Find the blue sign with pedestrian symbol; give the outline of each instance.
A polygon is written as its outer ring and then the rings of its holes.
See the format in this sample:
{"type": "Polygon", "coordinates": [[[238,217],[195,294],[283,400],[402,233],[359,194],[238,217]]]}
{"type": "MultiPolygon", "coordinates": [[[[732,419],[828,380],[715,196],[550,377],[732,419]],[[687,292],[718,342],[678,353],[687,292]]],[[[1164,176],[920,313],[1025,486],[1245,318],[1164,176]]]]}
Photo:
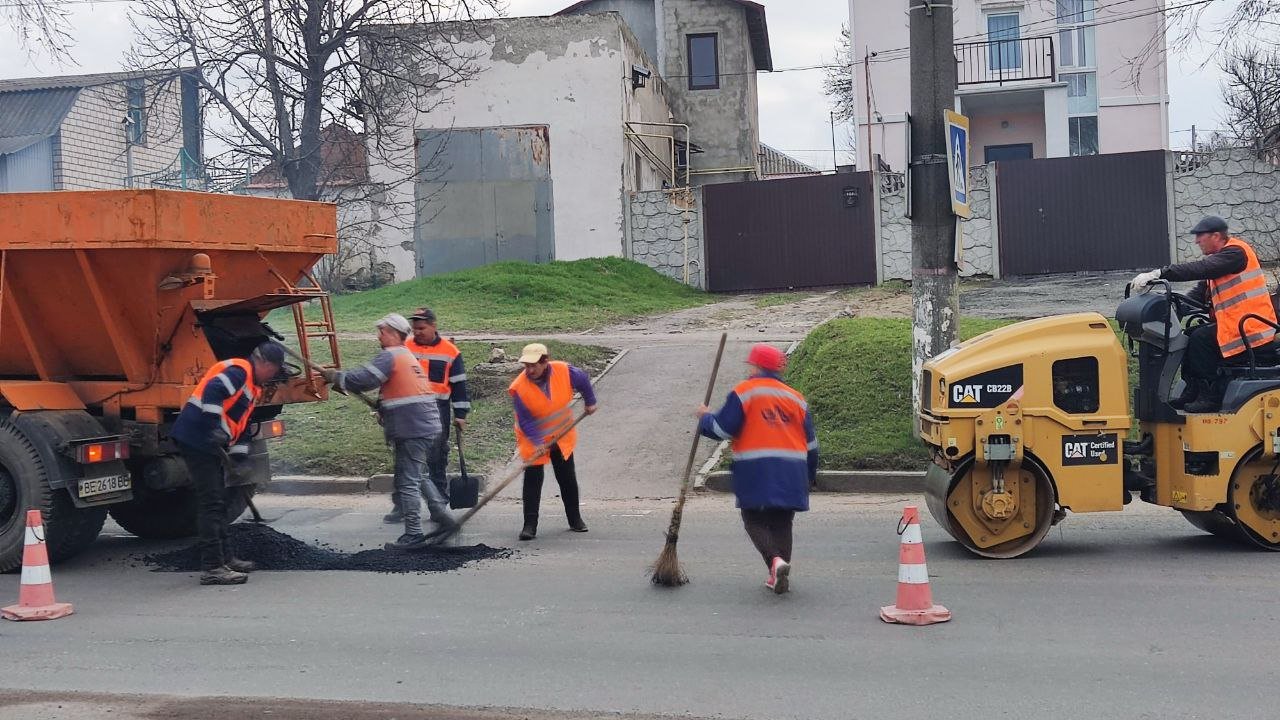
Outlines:
{"type": "Polygon", "coordinates": [[[943,110],[947,136],[947,156],[949,183],[953,214],[968,219],[971,215],[968,187],[969,145],[969,118],[949,110],[943,110]]]}

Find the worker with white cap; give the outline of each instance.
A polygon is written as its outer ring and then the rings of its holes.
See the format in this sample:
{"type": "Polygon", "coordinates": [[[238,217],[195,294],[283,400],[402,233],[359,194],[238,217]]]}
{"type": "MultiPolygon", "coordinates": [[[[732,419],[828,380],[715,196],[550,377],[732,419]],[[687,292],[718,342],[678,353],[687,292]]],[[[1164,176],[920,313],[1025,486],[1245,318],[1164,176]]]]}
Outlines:
{"type": "Polygon", "coordinates": [[[425,539],[420,517],[420,497],[424,492],[430,516],[440,531],[452,529],[456,524],[448,509],[448,502],[431,483],[423,482],[428,455],[442,429],[434,391],[422,368],[404,342],[412,331],[409,321],[400,314],[390,313],[377,322],[378,339],[383,350],[368,363],[349,371],[327,369],[323,371],[324,378],[340,391],[361,391],[379,389],[378,413],[387,441],[394,449],[394,492],[398,495],[404,523],[404,534],[388,546],[407,547],[422,543],[425,539]]]}

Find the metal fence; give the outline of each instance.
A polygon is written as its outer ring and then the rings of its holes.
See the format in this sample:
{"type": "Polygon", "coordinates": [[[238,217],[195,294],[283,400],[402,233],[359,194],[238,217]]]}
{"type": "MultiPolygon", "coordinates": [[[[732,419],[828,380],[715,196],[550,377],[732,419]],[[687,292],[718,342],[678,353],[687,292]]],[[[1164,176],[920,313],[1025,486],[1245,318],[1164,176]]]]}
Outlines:
{"type": "Polygon", "coordinates": [[[954,44],[957,63],[957,82],[958,86],[985,84],[1003,85],[1009,83],[1042,80],[1054,81],[1057,76],[1053,36],[1032,37],[954,44]]]}

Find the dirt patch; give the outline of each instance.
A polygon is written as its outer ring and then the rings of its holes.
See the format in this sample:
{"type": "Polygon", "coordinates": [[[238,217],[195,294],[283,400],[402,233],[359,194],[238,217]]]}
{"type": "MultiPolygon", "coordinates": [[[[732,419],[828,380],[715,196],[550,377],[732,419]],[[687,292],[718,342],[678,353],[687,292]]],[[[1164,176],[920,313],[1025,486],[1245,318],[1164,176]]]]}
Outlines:
{"type": "MultiPolygon", "coordinates": [[[[346,553],[308,544],[263,525],[240,523],[228,527],[228,542],[238,557],[256,562],[261,570],[296,571],[341,570],[389,573],[420,573],[453,571],[472,561],[512,557],[512,551],[504,548],[493,548],[483,544],[471,546],[442,546],[411,553],[395,553],[380,549],[346,553]]],[[[181,572],[198,572],[200,568],[198,549],[193,545],[178,550],[142,557],[146,563],[157,566],[156,571],[181,572]]]]}

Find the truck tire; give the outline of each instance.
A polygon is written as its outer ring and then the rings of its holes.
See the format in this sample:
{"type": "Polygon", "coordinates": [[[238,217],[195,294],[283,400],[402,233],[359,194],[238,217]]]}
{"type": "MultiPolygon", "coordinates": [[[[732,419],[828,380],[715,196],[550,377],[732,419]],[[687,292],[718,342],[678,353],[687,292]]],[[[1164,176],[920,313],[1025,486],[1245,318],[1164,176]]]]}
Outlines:
{"type": "MultiPolygon", "coordinates": [[[[166,490],[150,490],[135,482],[134,499],[128,502],[111,506],[110,513],[114,521],[129,533],[144,539],[174,539],[194,536],[197,531],[196,520],[197,508],[194,488],[188,487],[166,490]]],[[[240,487],[226,488],[227,523],[231,523],[246,511],[247,503],[244,492],[240,487]]],[[[249,490],[253,494],[254,487],[250,485],[249,490]]]]}
{"type": "Polygon", "coordinates": [[[40,509],[46,533],[47,549],[51,561],[56,562],[69,558],[86,548],[98,536],[106,516],[106,507],[77,509],[65,490],[55,490],[49,487],[47,470],[38,450],[28,437],[6,417],[0,420],[0,573],[21,567],[24,546],[27,509],[40,509]]]}

